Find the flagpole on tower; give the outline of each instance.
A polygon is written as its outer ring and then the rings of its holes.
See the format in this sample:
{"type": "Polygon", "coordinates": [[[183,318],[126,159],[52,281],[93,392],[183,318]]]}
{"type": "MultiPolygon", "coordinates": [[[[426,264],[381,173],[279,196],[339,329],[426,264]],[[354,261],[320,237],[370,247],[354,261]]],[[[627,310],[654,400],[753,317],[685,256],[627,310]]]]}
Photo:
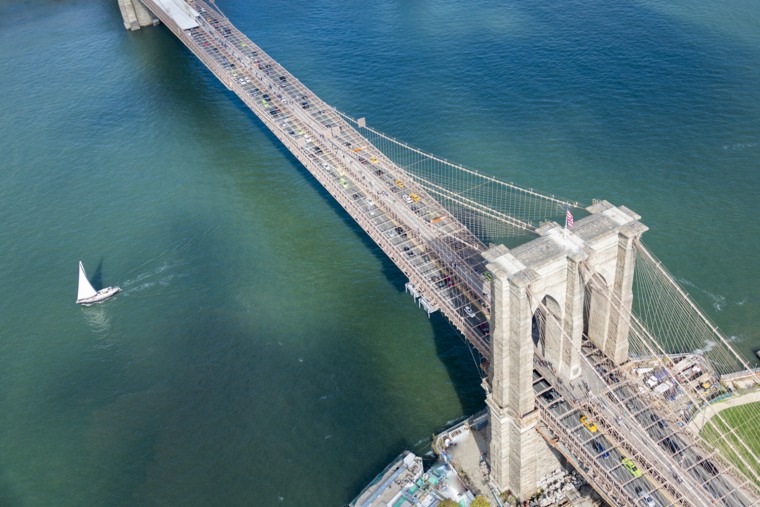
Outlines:
{"type": "Polygon", "coordinates": [[[566,208],[565,221],[565,229],[572,229],[574,225],[574,220],[571,212],[569,208],[570,207],[566,208]]]}
{"type": "Polygon", "coordinates": [[[574,224],[574,220],[571,212],[569,208],[570,207],[566,208],[565,221],[565,227],[562,232],[563,232],[563,236],[566,240],[567,239],[569,232],[569,230],[573,228],[574,224]]]}

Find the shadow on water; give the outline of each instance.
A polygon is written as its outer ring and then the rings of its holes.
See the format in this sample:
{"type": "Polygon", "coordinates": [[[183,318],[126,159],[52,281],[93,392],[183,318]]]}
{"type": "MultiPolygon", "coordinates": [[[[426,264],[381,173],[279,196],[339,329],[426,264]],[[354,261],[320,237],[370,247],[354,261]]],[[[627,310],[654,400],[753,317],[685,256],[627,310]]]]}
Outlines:
{"type": "Polygon", "coordinates": [[[466,340],[449,322],[440,312],[439,312],[431,316],[431,323],[434,333],[434,339],[438,355],[445,367],[459,400],[464,415],[471,415],[481,410],[484,406],[485,396],[481,386],[480,354],[466,340]]]}
{"type": "MultiPolygon", "coordinates": [[[[433,331],[437,354],[445,367],[459,400],[463,413],[469,415],[479,411],[484,405],[484,396],[481,388],[478,369],[479,353],[470,346],[459,332],[439,312],[431,315],[430,324],[433,331]]],[[[387,281],[400,293],[405,293],[406,276],[377,244],[345,210],[309,171],[258,118],[244,103],[235,97],[235,107],[255,124],[282,156],[304,179],[317,194],[324,200],[339,219],[372,254],[380,265],[380,271],[387,281]]],[[[409,303],[414,304],[410,296],[409,303]]]]}
{"type": "MultiPolygon", "coordinates": [[[[223,121],[212,109],[216,101],[209,101],[207,97],[228,96],[234,108],[247,118],[252,126],[264,135],[269,142],[282,156],[309,184],[354,234],[372,253],[379,262],[385,279],[399,292],[404,292],[405,277],[400,270],[301,163],[239,98],[224,87],[208,69],[199,61],[171,34],[164,30],[147,30],[143,36],[156,45],[152,66],[161,70],[161,74],[165,76],[164,84],[173,91],[162,95],[183,104],[190,103],[194,104],[187,114],[197,118],[198,124],[203,124],[208,132],[222,132],[231,128],[231,124],[223,121]],[[189,74],[194,77],[192,86],[188,80],[182,80],[178,86],[173,76],[189,74]],[[183,58],[176,58],[179,52],[183,53],[183,58]]],[[[477,368],[468,349],[461,336],[444,318],[436,315],[431,320],[439,357],[443,360],[457,391],[463,410],[469,412],[472,407],[470,383],[479,387],[477,368]]],[[[483,398],[480,392],[475,398],[483,398]]]]}
{"type": "MultiPolygon", "coordinates": [[[[470,416],[484,407],[484,394],[480,385],[479,366],[480,354],[470,346],[459,332],[441,313],[431,315],[430,321],[437,354],[446,369],[459,400],[463,413],[470,416]]],[[[343,223],[362,243],[381,265],[380,271],[389,283],[400,293],[405,293],[406,276],[377,244],[341,206],[309,171],[255,115],[239,100],[235,100],[236,107],[256,124],[278,151],[330,207],[343,223]]],[[[413,304],[411,296],[408,301],[413,304]]]]}
{"type": "Polygon", "coordinates": [[[101,257],[93,273],[89,276],[89,280],[91,284],[95,290],[100,290],[106,286],[103,281],[103,275],[104,259],[105,258],[101,257]]]}
{"type": "MultiPolygon", "coordinates": [[[[469,415],[479,411],[484,405],[484,396],[480,386],[479,367],[479,353],[470,346],[459,332],[439,312],[431,315],[430,324],[433,331],[437,354],[445,367],[459,400],[463,413],[469,415]]],[[[252,112],[239,100],[235,100],[236,107],[256,124],[269,141],[299,174],[308,182],[311,187],[330,207],[335,214],[354,235],[372,254],[380,265],[380,271],[388,282],[400,293],[405,293],[406,277],[387,255],[308,170],[252,112]]],[[[409,303],[414,304],[410,296],[409,303]]]]}
{"type": "MultiPolygon", "coordinates": [[[[224,94],[231,99],[236,109],[248,118],[258,131],[264,134],[270,143],[325,201],[349,229],[375,257],[385,278],[399,293],[404,292],[405,277],[399,269],[299,161],[237,96],[226,94],[226,89],[198,62],[191,58],[175,60],[167,64],[178,72],[199,75],[206,74],[202,82],[191,89],[182,90],[186,98],[198,104],[198,111],[189,114],[198,115],[198,121],[204,123],[209,131],[223,131],[230,128],[218,115],[207,114],[211,106],[203,97],[209,95],[224,94]]],[[[437,354],[446,369],[464,414],[472,414],[484,406],[477,366],[477,353],[471,350],[462,337],[441,314],[435,314],[430,318],[437,354]]],[[[368,468],[365,461],[356,462],[363,470],[368,470],[368,475],[356,479],[356,484],[352,485],[352,492],[357,492],[380,470],[403,449],[410,449],[412,444],[401,439],[393,445],[386,445],[378,461],[368,468]]],[[[198,353],[197,361],[207,361],[208,353],[198,353]]],[[[248,354],[244,353],[228,359],[236,362],[248,354]]],[[[220,335],[219,330],[209,330],[209,334],[220,335]]],[[[380,372],[364,371],[372,377],[380,372]]],[[[233,330],[228,330],[221,334],[236,334],[233,330]]],[[[359,382],[371,383],[374,379],[359,382]]],[[[341,347],[349,346],[344,342],[341,347]]],[[[335,424],[343,424],[343,420],[335,424]]],[[[239,344],[244,347],[249,345],[239,344]]]]}
{"type": "Polygon", "coordinates": [[[103,270],[103,258],[101,257],[96,268],[90,277],[90,282],[95,289],[95,290],[99,290],[103,288],[102,274],[103,270]]]}
{"type": "MultiPolygon", "coordinates": [[[[196,68],[188,70],[205,72],[212,78],[187,93],[198,94],[202,97],[208,94],[224,94],[229,97],[237,110],[246,117],[280,154],[305,180],[330,207],[343,223],[363,244],[373,255],[380,264],[380,270],[388,282],[400,293],[405,292],[406,277],[385,253],[306,168],[242,101],[228,90],[200,63],[188,58],[187,66],[196,68]]],[[[471,349],[462,336],[440,313],[435,313],[430,320],[438,357],[444,365],[457,394],[463,412],[469,415],[481,409],[484,404],[478,369],[479,356],[477,351],[471,349]]],[[[209,131],[229,129],[229,125],[220,120],[214,125],[207,124],[220,116],[205,112],[212,108],[208,101],[196,100],[198,107],[198,121],[206,122],[209,131]]]]}

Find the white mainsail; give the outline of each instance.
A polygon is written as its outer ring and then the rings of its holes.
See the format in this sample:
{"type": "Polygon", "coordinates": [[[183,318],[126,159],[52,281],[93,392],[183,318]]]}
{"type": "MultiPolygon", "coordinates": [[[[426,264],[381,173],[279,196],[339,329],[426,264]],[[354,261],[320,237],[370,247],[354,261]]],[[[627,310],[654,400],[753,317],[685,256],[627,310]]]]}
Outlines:
{"type": "Polygon", "coordinates": [[[97,295],[97,293],[92,286],[88,280],[85,273],[83,265],[81,261],[79,261],[79,275],[78,292],[77,301],[97,295]]]}

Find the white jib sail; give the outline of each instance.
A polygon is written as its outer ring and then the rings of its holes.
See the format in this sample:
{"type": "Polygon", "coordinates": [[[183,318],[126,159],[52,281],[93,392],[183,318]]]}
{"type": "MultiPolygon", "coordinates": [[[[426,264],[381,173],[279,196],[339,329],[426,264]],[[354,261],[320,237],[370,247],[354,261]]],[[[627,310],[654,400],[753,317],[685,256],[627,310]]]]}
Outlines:
{"type": "Polygon", "coordinates": [[[92,286],[88,280],[85,273],[84,268],[81,261],[79,263],[79,276],[78,291],[77,300],[88,298],[93,296],[97,293],[92,286]]]}

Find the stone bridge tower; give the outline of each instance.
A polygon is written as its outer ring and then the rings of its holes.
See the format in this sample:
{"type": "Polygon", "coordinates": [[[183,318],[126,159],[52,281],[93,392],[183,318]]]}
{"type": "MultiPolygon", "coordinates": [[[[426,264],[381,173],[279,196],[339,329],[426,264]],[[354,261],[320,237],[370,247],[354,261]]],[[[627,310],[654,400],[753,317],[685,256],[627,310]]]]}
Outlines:
{"type": "Polygon", "coordinates": [[[635,262],[634,241],[647,230],[638,215],[624,207],[615,207],[604,200],[588,208],[590,215],[576,221],[573,230],[565,231],[555,223],[539,228],[540,237],[511,250],[502,245],[491,248],[484,254],[493,277],[491,330],[492,348],[491,368],[486,402],[489,410],[491,479],[501,491],[509,490],[520,498],[526,498],[535,492],[538,478],[556,467],[558,462],[535,428],[539,418],[532,386],[533,354],[538,353],[556,369],[560,376],[571,380],[580,374],[580,346],[583,333],[617,364],[627,361],[629,320],[632,301],[632,285],[635,262]],[[556,319],[533,319],[542,311],[551,313],[556,319]],[[538,332],[534,333],[534,320],[546,322],[538,332]],[[609,304],[610,300],[620,302],[620,307],[609,304]]]}

